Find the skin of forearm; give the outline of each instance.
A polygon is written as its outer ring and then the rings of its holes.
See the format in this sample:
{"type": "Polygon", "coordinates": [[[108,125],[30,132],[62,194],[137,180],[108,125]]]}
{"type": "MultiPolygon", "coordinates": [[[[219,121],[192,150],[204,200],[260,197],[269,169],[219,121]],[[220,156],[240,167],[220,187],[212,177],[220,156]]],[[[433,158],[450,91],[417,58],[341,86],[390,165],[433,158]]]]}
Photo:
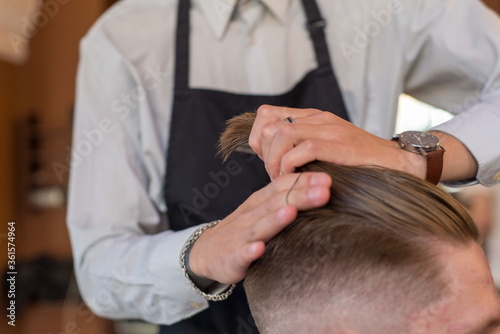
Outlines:
{"type": "Polygon", "coordinates": [[[445,182],[465,180],[475,178],[477,174],[478,168],[477,162],[469,150],[456,138],[448,134],[441,132],[433,131],[431,133],[439,138],[441,144],[445,149],[446,151],[444,155],[443,170],[441,182],[445,182]]]}

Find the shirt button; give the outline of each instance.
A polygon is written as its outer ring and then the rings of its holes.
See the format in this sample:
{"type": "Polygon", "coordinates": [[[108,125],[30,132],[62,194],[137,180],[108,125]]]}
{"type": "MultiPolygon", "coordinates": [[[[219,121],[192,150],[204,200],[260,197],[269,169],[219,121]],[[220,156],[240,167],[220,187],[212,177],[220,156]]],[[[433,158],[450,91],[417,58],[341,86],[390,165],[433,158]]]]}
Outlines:
{"type": "Polygon", "coordinates": [[[202,305],[199,303],[195,302],[191,302],[190,305],[193,309],[199,309],[202,305]]]}
{"type": "Polygon", "coordinates": [[[500,180],[500,172],[498,172],[494,177],[494,181],[497,182],[499,182],[500,180]]]}

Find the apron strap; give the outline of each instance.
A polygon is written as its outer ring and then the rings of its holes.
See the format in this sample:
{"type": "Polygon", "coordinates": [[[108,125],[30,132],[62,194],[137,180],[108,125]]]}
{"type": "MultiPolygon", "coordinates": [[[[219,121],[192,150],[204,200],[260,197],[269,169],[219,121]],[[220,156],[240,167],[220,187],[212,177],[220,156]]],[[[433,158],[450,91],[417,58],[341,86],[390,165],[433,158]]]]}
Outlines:
{"type": "Polygon", "coordinates": [[[327,47],[324,29],[326,25],[326,21],[322,17],[317,4],[315,0],[301,0],[307,17],[307,21],[306,26],[308,30],[314,45],[318,68],[332,68],[330,60],[329,52],[327,47]]]}
{"type": "Polygon", "coordinates": [[[189,15],[190,7],[190,0],[178,0],[177,31],[176,31],[175,54],[175,90],[174,94],[182,94],[186,92],[188,88],[189,74],[189,60],[190,52],[189,48],[190,36],[190,19],[189,15]]]}
{"type": "Polygon", "coordinates": [[[302,3],[307,16],[307,22],[306,26],[314,45],[316,57],[318,65],[318,71],[321,73],[329,73],[329,79],[328,87],[331,91],[332,96],[336,96],[334,109],[329,111],[349,121],[349,116],[346,108],[335,72],[334,68],[332,65],[327,45],[325,32],[326,22],[322,17],[316,1],[314,0],[302,0],[302,3]]]}

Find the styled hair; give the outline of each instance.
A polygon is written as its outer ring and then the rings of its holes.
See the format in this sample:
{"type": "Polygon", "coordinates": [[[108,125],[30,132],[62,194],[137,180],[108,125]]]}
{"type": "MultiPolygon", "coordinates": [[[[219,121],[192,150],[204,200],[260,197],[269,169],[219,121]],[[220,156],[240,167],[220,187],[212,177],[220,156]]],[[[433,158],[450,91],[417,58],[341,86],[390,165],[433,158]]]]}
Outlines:
{"type": "MultiPolygon", "coordinates": [[[[331,333],[351,328],[368,333],[400,333],[409,332],[411,317],[442,295],[449,287],[449,279],[442,274],[443,260],[439,255],[445,244],[463,248],[479,240],[477,228],[465,209],[449,195],[437,187],[409,174],[384,168],[369,166],[352,167],[323,162],[313,162],[298,168],[296,172],[325,172],[332,178],[331,197],[328,203],[323,207],[299,213],[294,222],[267,243],[264,255],[251,265],[244,283],[248,301],[260,333],[331,333]]],[[[248,149],[248,138],[255,117],[255,113],[246,113],[229,120],[227,129],[221,136],[219,150],[225,158],[241,147],[248,149]]]]}

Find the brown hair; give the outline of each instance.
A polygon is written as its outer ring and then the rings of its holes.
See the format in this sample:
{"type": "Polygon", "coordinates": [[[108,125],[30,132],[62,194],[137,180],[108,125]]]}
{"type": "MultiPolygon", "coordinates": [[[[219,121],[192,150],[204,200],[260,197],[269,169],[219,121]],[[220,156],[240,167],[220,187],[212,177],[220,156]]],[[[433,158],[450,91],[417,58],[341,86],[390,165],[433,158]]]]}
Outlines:
{"type": "MultiPolygon", "coordinates": [[[[257,324],[262,333],[295,333],[309,331],[313,333],[327,333],[341,329],[342,323],[349,322],[361,330],[372,333],[408,332],[408,316],[423,308],[443,293],[448,283],[441,273],[440,245],[451,244],[461,248],[479,239],[477,228],[464,208],[448,194],[431,184],[406,173],[383,168],[342,166],[323,162],[313,162],[297,169],[298,172],[325,172],[332,177],[331,199],[324,207],[300,213],[294,222],[267,244],[265,254],[250,267],[245,282],[247,297],[257,324]]],[[[255,115],[248,112],[229,121],[227,131],[221,136],[220,151],[226,158],[239,147],[246,146],[255,115]]]]}

